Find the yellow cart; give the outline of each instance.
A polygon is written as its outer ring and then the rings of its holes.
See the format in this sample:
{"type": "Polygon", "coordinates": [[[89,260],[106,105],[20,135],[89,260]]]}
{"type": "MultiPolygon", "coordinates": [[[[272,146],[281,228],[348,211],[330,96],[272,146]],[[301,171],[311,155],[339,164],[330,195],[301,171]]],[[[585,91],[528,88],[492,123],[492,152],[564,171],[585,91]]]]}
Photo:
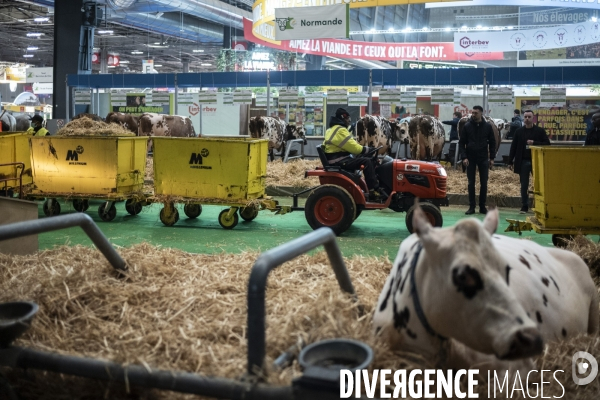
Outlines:
{"type": "Polygon", "coordinates": [[[72,201],[74,209],[83,213],[89,207],[88,199],[106,200],[98,209],[99,217],[105,221],[112,221],[116,216],[115,202],[126,200],[126,210],[133,215],[137,215],[146,203],[146,197],[143,193],[143,188],[146,160],[147,137],[125,137],[71,136],[65,137],[48,136],[30,138],[31,163],[34,183],[30,195],[34,197],[46,197],[43,208],[45,215],[50,216],[60,214],[60,206],[56,198],[66,198],[72,201]]]}
{"type": "Polygon", "coordinates": [[[510,224],[506,231],[522,232],[534,230],[535,232],[552,234],[552,241],[558,247],[564,239],[577,234],[600,234],[600,147],[596,146],[583,147],[543,146],[531,146],[534,182],[534,216],[523,221],[507,219],[510,224]]]}
{"type": "Polygon", "coordinates": [[[16,188],[19,193],[19,197],[22,197],[23,190],[22,187],[32,184],[32,173],[30,159],[29,144],[28,140],[30,136],[24,132],[0,132],[0,191],[11,197],[16,188]]]}
{"type": "Polygon", "coordinates": [[[265,187],[268,141],[248,138],[187,138],[153,137],[154,191],[153,201],[162,202],[164,206],[160,212],[160,220],[167,226],[173,226],[180,218],[175,202],[184,203],[184,213],[190,218],[197,218],[202,213],[202,204],[219,205],[229,207],[219,213],[219,224],[226,229],[233,229],[238,223],[238,215],[246,221],[252,221],[261,209],[267,209],[283,214],[291,211],[291,207],[278,206],[278,202],[265,195],[265,187]]]}

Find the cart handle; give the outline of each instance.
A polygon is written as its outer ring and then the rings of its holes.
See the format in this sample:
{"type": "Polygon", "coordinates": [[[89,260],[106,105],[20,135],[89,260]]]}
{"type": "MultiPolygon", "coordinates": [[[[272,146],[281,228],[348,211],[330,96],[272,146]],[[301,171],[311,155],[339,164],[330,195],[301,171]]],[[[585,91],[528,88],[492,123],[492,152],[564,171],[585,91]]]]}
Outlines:
{"type": "MultiPolygon", "coordinates": [[[[22,199],[22,175],[24,171],[26,165],[22,162],[15,162],[13,163],[0,164],[0,167],[5,166],[9,166],[14,165],[18,169],[20,168],[21,170],[18,178],[19,182],[19,199],[22,199]]],[[[4,179],[0,179],[0,182],[5,182],[16,179],[14,178],[2,178],[4,179]]],[[[5,188],[7,188],[7,186],[5,183],[5,188]]]]}

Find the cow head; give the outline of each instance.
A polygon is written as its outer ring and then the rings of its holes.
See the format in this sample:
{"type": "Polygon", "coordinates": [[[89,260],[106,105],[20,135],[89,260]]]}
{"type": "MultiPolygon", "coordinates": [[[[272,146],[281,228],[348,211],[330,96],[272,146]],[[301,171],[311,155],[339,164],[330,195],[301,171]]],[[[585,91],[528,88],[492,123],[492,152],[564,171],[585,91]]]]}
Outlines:
{"type": "Polygon", "coordinates": [[[406,122],[402,122],[390,120],[390,124],[392,131],[393,140],[399,142],[403,144],[409,144],[408,124],[406,122]],[[407,126],[403,126],[404,123],[407,126]]]}
{"type": "Polygon", "coordinates": [[[407,136],[407,144],[410,139],[409,132],[409,124],[410,120],[401,120],[399,123],[399,128],[400,136],[403,137],[407,136]]]}
{"type": "Polygon", "coordinates": [[[296,126],[288,124],[286,126],[286,136],[285,140],[287,141],[297,139],[303,139],[304,145],[307,145],[307,141],[305,136],[305,130],[303,126],[296,126]]]}
{"type": "Polygon", "coordinates": [[[416,273],[416,286],[423,310],[430,325],[438,334],[456,340],[477,351],[488,354],[495,354],[498,358],[510,360],[530,357],[543,352],[543,341],[535,322],[530,319],[507,283],[508,264],[494,246],[491,235],[497,230],[499,215],[497,210],[491,210],[482,222],[472,218],[459,221],[455,226],[443,229],[433,228],[421,208],[417,207],[413,219],[413,225],[423,247],[416,273]]]}
{"type": "Polygon", "coordinates": [[[250,118],[249,125],[250,136],[254,138],[259,138],[261,137],[262,127],[264,127],[264,121],[263,123],[261,116],[256,116],[258,117],[254,117],[250,118]]]}

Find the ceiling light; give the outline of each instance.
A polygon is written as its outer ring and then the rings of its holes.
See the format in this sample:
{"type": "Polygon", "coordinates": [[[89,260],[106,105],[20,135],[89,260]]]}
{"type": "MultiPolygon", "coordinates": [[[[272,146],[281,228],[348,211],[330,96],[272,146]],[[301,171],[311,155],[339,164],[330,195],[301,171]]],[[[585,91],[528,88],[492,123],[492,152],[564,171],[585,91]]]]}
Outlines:
{"type": "Polygon", "coordinates": [[[34,18],[34,21],[37,22],[45,22],[49,21],[49,18],[45,17],[38,17],[34,18]]]}
{"type": "Polygon", "coordinates": [[[371,28],[370,31],[371,32],[375,32],[375,28],[371,28]]]}
{"type": "Polygon", "coordinates": [[[196,53],[201,53],[205,51],[201,49],[200,49],[194,49],[193,52],[196,53]]]}
{"type": "Polygon", "coordinates": [[[405,29],[406,31],[410,31],[413,29],[410,27],[406,27],[405,29]]]}
{"type": "Polygon", "coordinates": [[[160,64],[154,64],[154,67],[162,67],[162,65],[160,64]]]}
{"type": "Polygon", "coordinates": [[[107,66],[107,68],[115,68],[115,66],[107,66]]]}
{"type": "Polygon", "coordinates": [[[201,66],[210,66],[213,64],[207,63],[201,63],[201,66]]]}
{"type": "Polygon", "coordinates": [[[591,17],[591,21],[593,22],[597,22],[597,17],[591,17]]]}
{"type": "Polygon", "coordinates": [[[131,54],[144,54],[144,52],[140,51],[132,51],[131,54]]]}
{"type": "Polygon", "coordinates": [[[127,64],[131,62],[127,60],[126,60],[119,60],[119,63],[122,64],[127,64]]]}
{"type": "Polygon", "coordinates": [[[35,57],[31,54],[26,54],[22,56],[26,58],[30,58],[35,57]]]}
{"type": "Polygon", "coordinates": [[[98,30],[97,33],[100,34],[113,34],[113,30],[98,30]]]}
{"type": "Polygon", "coordinates": [[[445,31],[449,31],[452,29],[448,27],[447,28],[446,26],[445,31]]]}
{"type": "Polygon", "coordinates": [[[27,33],[27,36],[30,37],[39,37],[43,35],[43,33],[39,33],[33,32],[35,33],[27,33]]]}
{"type": "Polygon", "coordinates": [[[507,28],[508,30],[512,30],[513,28],[513,26],[508,26],[507,28]]]}
{"type": "Polygon", "coordinates": [[[389,32],[395,32],[395,29],[393,28],[388,29],[389,32]]]}
{"type": "Polygon", "coordinates": [[[463,29],[467,29],[467,27],[468,26],[464,25],[460,28],[463,29]]]}
{"type": "Polygon", "coordinates": [[[28,49],[26,50],[31,51],[38,50],[38,47],[32,46],[30,46],[26,48],[28,49]]]}
{"type": "Polygon", "coordinates": [[[422,28],[422,31],[426,31],[425,32],[429,30],[429,28],[427,27],[422,28]]]}

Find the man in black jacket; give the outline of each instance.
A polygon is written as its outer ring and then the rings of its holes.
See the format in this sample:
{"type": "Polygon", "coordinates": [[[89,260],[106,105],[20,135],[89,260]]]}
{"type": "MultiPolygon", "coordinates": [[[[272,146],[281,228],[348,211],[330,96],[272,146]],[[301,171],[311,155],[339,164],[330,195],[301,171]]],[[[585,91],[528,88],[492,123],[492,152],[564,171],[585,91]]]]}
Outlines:
{"type": "Polygon", "coordinates": [[[525,126],[516,130],[511,146],[509,157],[509,166],[516,173],[520,175],[521,193],[521,200],[522,206],[520,213],[524,214],[528,212],[529,208],[529,199],[528,195],[529,181],[529,177],[532,173],[532,161],[530,145],[551,145],[545,130],[538,126],[533,124],[533,113],[530,109],[524,112],[524,118],[525,126]]]}
{"type": "Polygon", "coordinates": [[[587,132],[585,141],[584,146],[596,145],[600,145],[600,113],[595,113],[592,117],[592,126],[587,132]]]}
{"type": "Polygon", "coordinates": [[[464,126],[459,142],[462,162],[467,168],[468,187],[469,199],[469,209],[465,214],[470,215],[475,213],[475,183],[476,169],[479,169],[480,181],[480,186],[479,205],[481,214],[486,214],[487,186],[489,171],[489,167],[493,165],[495,154],[496,143],[492,126],[483,119],[483,108],[480,106],[474,106],[472,112],[472,117],[464,126]]]}
{"type": "MultiPolygon", "coordinates": [[[[453,115],[453,119],[448,121],[442,121],[442,123],[451,126],[450,136],[449,138],[450,142],[454,141],[459,139],[458,132],[458,123],[462,117],[462,113],[457,111],[453,115]]],[[[451,143],[449,147],[449,151],[448,155],[451,163],[454,163],[456,148],[456,143],[451,143]]]]}

